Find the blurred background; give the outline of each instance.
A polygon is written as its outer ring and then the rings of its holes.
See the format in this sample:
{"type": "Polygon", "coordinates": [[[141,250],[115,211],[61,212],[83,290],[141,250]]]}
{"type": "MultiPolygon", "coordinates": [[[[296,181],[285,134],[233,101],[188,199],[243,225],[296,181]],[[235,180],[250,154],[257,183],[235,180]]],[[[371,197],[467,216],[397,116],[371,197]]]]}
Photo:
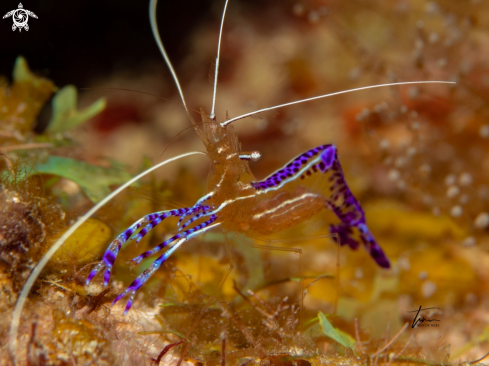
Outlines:
{"type": "MultiPolygon", "coordinates": [[[[234,123],[243,151],[260,150],[263,159],[250,165],[258,180],[267,176],[295,156],[320,144],[335,143],[350,187],[364,207],[369,227],[391,260],[394,269],[382,272],[363,250],[341,249],[341,293],[337,296],[335,281],[320,280],[310,286],[305,301],[307,321],[319,312],[332,313],[338,300],[338,316],[335,325],[354,336],[354,319],[359,318],[361,334],[372,354],[385,334],[397,332],[419,306],[441,308],[430,317],[441,319],[440,328],[407,328],[395,350],[405,352],[418,362],[475,360],[487,354],[489,343],[489,144],[489,43],[489,7],[484,1],[336,1],[332,0],[230,1],[224,29],[217,96],[217,117],[219,121],[261,108],[351,88],[388,82],[430,80],[457,81],[457,86],[425,85],[379,88],[281,109],[276,113],[234,123]]],[[[192,129],[186,130],[165,149],[171,140],[190,125],[172,81],[151,33],[145,1],[41,1],[23,2],[24,8],[33,11],[40,19],[29,19],[29,32],[11,31],[12,19],[3,19],[0,24],[2,86],[9,85],[17,56],[24,55],[33,73],[51,80],[60,88],[73,83],[78,89],[78,108],[86,107],[103,97],[107,102],[105,109],[83,124],[62,134],[71,143],[27,152],[11,149],[16,144],[37,141],[41,137],[56,140],[47,128],[54,111],[48,98],[21,140],[5,138],[2,147],[11,147],[10,159],[43,159],[50,155],[66,157],[102,167],[120,167],[128,176],[175,154],[205,149],[192,129]]],[[[157,10],[160,34],[178,74],[194,118],[198,121],[201,107],[209,114],[212,95],[209,71],[215,58],[223,1],[161,1],[157,10]]],[[[170,205],[189,206],[205,192],[208,162],[196,157],[158,171],[134,193],[128,194],[111,209],[97,216],[115,235],[141,216],[170,205]]],[[[192,274],[193,286],[209,296],[228,267],[220,236],[183,247],[142,291],[137,307],[148,314],[147,307],[184,296],[165,282],[192,274]],[[202,248],[207,241],[218,243],[202,248]]],[[[251,288],[298,274],[297,258],[279,253],[253,254],[238,244],[234,250],[240,270],[233,275],[240,287],[251,288]]],[[[46,188],[70,219],[86,211],[93,201],[85,188],[63,176],[46,188]]],[[[336,248],[323,240],[304,244],[304,276],[312,277],[336,271],[336,248]]],[[[325,234],[333,217],[326,214],[273,239],[325,234]]],[[[123,262],[142,251],[141,247],[122,253],[114,277],[128,285],[137,274],[123,262]]],[[[190,353],[196,359],[209,357],[222,329],[217,326],[214,339],[204,333],[190,353]]],[[[265,300],[297,296],[297,283],[288,283],[262,291],[265,300]]],[[[161,312],[168,328],[180,332],[185,323],[166,308],[161,312]]],[[[240,308],[232,281],[228,280],[219,296],[240,308]]],[[[261,334],[261,320],[243,312],[236,317],[261,334]]],[[[161,240],[172,227],[163,225],[144,245],[150,247],[161,240]]],[[[241,334],[232,338],[229,348],[245,349],[241,334]]],[[[303,349],[328,349],[328,342],[323,339],[303,349]]],[[[4,14],[19,4],[3,1],[4,14]]],[[[203,324],[216,325],[212,313],[203,324]]],[[[188,296],[185,301],[202,302],[196,295],[188,296]]],[[[156,353],[142,341],[137,346],[156,353]]],[[[274,353],[287,348],[273,345],[274,353]]],[[[87,294],[76,309],[83,309],[87,294]]],[[[59,274],[69,288],[71,281],[59,274]]]]}

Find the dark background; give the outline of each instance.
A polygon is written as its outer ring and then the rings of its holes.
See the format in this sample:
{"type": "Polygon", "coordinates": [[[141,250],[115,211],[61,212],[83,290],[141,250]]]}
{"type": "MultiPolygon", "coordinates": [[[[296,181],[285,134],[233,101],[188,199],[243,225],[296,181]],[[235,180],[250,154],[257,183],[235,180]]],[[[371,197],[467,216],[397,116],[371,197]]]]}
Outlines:
{"type": "MultiPolygon", "coordinates": [[[[29,17],[29,31],[12,31],[12,17],[0,20],[0,42],[1,46],[0,75],[10,78],[15,60],[18,55],[25,56],[32,71],[52,79],[58,86],[73,84],[79,87],[87,86],[88,79],[105,75],[117,68],[139,69],[149,61],[155,60],[163,62],[153,38],[149,22],[149,0],[63,0],[21,0],[24,8],[35,13],[39,19],[29,17]]],[[[185,54],[185,44],[192,32],[203,22],[215,19],[218,13],[212,9],[222,9],[224,0],[161,0],[158,4],[157,13],[158,23],[163,42],[174,64],[178,62],[185,54]]],[[[0,7],[1,16],[18,7],[18,0],[2,0],[0,7]]],[[[256,1],[245,1],[250,4],[256,1]]]]}

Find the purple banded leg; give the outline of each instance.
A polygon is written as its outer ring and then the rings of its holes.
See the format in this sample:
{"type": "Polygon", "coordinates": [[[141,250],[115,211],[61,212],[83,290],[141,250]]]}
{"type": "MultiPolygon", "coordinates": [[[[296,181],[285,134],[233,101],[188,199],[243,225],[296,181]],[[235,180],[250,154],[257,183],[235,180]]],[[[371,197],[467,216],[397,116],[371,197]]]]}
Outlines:
{"type": "Polygon", "coordinates": [[[152,249],[143,253],[140,255],[136,257],[131,260],[131,264],[135,265],[139,264],[142,260],[158,252],[173,242],[179,239],[186,238],[185,232],[176,235],[163,242],[152,249]]]}
{"type": "Polygon", "coordinates": [[[185,237],[179,239],[170,249],[153,262],[151,266],[145,270],[142,274],[138,276],[128,288],[114,299],[113,305],[127,294],[129,294],[129,300],[128,300],[123,314],[125,315],[128,312],[132,305],[136,291],[152,276],[152,274],[158,270],[162,263],[166,261],[173,252],[175,250],[184,242],[188,239],[185,237]]]}
{"type": "Polygon", "coordinates": [[[148,251],[147,251],[136,257],[131,260],[131,263],[135,265],[139,264],[142,260],[158,252],[173,242],[179,239],[184,238],[193,233],[197,230],[199,230],[206,227],[212,223],[217,219],[216,215],[211,215],[208,221],[206,221],[192,228],[177,234],[148,251]]]}
{"type": "Polygon", "coordinates": [[[181,223],[184,218],[197,212],[199,212],[203,210],[203,206],[199,205],[201,204],[197,204],[194,206],[192,206],[190,211],[180,216],[179,221],[178,219],[177,227],[179,227],[181,223]]]}
{"type": "MultiPolygon", "coordinates": [[[[196,206],[193,206],[190,211],[180,216],[180,218],[177,224],[177,227],[179,227],[183,219],[188,216],[201,212],[205,212],[204,213],[210,210],[210,207],[208,206],[203,206],[199,204],[197,205],[196,203],[196,206]]],[[[181,228],[178,229],[181,230],[181,228]]]]}
{"type": "Polygon", "coordinates": [[[167,217],[169,217],[162,214],[155,219],[150,222],[143,228],[137,233],[133,234],[133,236],[129,239],[131,240],[135,240],[136,243],[139,243],[146,235],[150,231],[167,217]]]}
{"type": "Polygon", "coordinates": [[[202,206],[202,203],[206,201],[211,198],[214,194],[214,192],[210,192],[199,199],[194,205],[191,209],[193,211],[184,214],[182,215],[181,216],[177,224],[177,228],[180,225],[182,221],[187,215],[195,213],[202,210],[206,211],[208,209],[204,209],[201,207],[210,207],[208,206],[202,206]]]}
{"type": "Polygon", "coordinates": [[[179,234],[172,238],[175,243],[162,255],[153,262],[151,266],[138,276],[128,288],[114,299],[113,305],[127,294],[129,294],[129,298],[124,311],[124,315],[128,312],[132,305],[136,291],[158,270],[162,263],[166,261],[181,244],[221,224],[210,225],[218,218],[215,215],[212,215],[209,220],[179,234]]]}
{"type": "Polygon", "coordinates": [[[110,278],[111,270],[114,263],[117,255],[122,245],[119,239],[115,239],[109,246],[105,253],[101,262],[97,264],[97,265],[89,274],[86,281],[87,286],[95,276],[95,275],[105,267],[107,268],[104,274],[104,286],[107,286],[108,282],[110,278]]]}
{"type": "MultiPolygon", "coordinates": [[[[180,223],[184,217],[203,210],[210,210],[209,206],[192,206],[194,207],[162,212],[161,215],[151,222],[137,233],[136,233],[129,239],[135,239],[136,243],[138,243],[156,226],[160,223],[166,218],[172,216],[180,216],[178,223],[180,223]]],[[[198,216],[201,217],[202,215],[198,216]]]]}
{"type": "Polygon", "coordinates": [[[205,207],[205,211],[199,213],[195,215],[183,224],[179,229],[179,231],[185,228],[203,216],[208,214],[209,213],[211,208],[208,206],[202,206],[205,207]]]}
{"type": "Polygon", "coordinates": [[[111,273],[112,268],[115,262],[117,256],[122,246],[129,240],[137,237],[138,242],[146,235],[148,231],[156,225],[152,225],[150,229],[149,225],[143,229],[144,233],[140,239],[138,235],[133,236],[138,229],[145,223],[161,222],[164,218],[172,216],[179,216],[188,212],[191,208],[183,208],[174,210],[158,212],[147,215],[137,221],[116,238],[109,246],[104,254],[102,261],[91,271],[87,278],[86,282],[87,286],[99,271],[100,272],[103,268],[107,268],[104,274],[104,286],[107,286],[111,273]]]}
{"type": "Polygon", "coordinates": [[[95,276],[95,275],[105,267],[107,268],[104,274],[104,286],[107,286],[108,282],[110,278],[111,271],[116,258],[122,246],[130,237],[137,229],[139,229],[146,219],[153,216],[153,213],[135,222],[131,227],[127,229],[122,233],[113,241],[111,243],[104,254],[102,261],[90,272],[88,276],[86,282],[87,286],[95,276]]]}
{"type": "Polygon", "coordinates": [[[177,227],[179,227],[182,222],[183,219],[187,216],[192,215],[195,213],[203,211],[207,211],[210,209],[209,206],[202,206],[202,203],[208,200],[208,199],[212,197],[213,193],[214,192],[212,192],[199,199],[190,209],[190,211],[180,216],[180,220],[178,220],[177,227]]]}

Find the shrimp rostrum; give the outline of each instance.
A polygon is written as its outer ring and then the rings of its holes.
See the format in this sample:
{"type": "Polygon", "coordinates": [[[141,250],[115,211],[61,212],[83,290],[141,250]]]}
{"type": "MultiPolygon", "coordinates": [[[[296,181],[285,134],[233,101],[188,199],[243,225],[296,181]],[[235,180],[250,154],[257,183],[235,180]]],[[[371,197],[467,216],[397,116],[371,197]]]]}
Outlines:
{"type": "MultiPolygon", "coordinates": [[[[337,148],[331,144],[315,147],[294,158],[283,167],[263,180],[257,180],[249,168],[249,160],[258,160],[259,153],[243,153],[231,123],[265,110],[257,111],[218,123],[215,114],[215,105],[220,45],[217,52],[212,109],[209,116],[201,109],[202,123],[195,123],[188,110],[180,84],[159,37],[155,18],[156,0],[150,0],[150,18],[154,36],[162,54],[173,76],[186,111],[206,149],[212,163],[208,183],[208,193],[190,207],[152,213],[141,218],[116,238],[109,246],[102,259],[88,275],[87,284],[100,272],[104,270],[104,287],[108,284],[111,272],[117,256],[123,245],[131,241],[139,242],[149,231],[168,217],[178,217],[177,234],[131,260],[133,264],[138,264],[145,258],[166,249],[126,290],[115,298],[114,303],[129,294],[124,314],[130,309],[136,292],[182,244],[210,230],[220,227],[224,230],[247,234],[251,237],[276,233],[289,228],[312,217],[322,210],[329,209],[335,213],[341,223],[329,225],[330,232],[337,235],[342,245],[355,249],[362,245],[381,268],[390,268],[389,261],[367,226],[364,211],[348,186],[340,163],[337,148]]],[[[269,110],[328,96],[322,96],[264,109],[269,110]]],[[[223,14],[219,39],[219,46],[222,33],[223,14]]],[[[407,84],[401,82],[386,85],[407,84]]],[[[378,85],[365,88],[383,86],[378,85]]]]}

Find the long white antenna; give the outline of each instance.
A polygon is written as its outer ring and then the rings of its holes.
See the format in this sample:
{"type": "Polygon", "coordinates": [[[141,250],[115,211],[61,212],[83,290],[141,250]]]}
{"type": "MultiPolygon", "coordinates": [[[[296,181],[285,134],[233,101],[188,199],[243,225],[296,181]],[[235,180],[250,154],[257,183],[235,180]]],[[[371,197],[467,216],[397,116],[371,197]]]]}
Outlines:
{"type": "Polygon", "coordinates": [[[324,98],[337,95],[344,94],[351,92],[364,90],[382,87],[391,86],[401,85],[424,84],[429,84],[433,83],[440,84],[456,84],[456,82],[444,81],[416,81],[412,82],[401,82],[382,84],[375,85],[357,88],[341,91],[300,100],[270,107],[247,113],[230,119],[220,124],[222,127],[226,127],[227,125],[236,121],[242,119],[264,112],[284,107],[302,103],[324,98]]]}
{"type": "Polygon", "coordinates": [[[127,182],[107,196],[84,215],[61,236],[51,247],[48,251],[37,264],[28,278],[22,289],[13,312],[9,335],[9,350],[14,360],[16,359],[18,342],[17,337],[21,314],[28,295],[33,285],[41,272],[47,263],[56,252],[64,243],[84,222],[109,201],[129,186],[144,176],[158,168],[169,163],[188,156],[195,155],[208,155],[202,152],[189,152],[166,160],[148,169],[127,182]]]}
{"type": "Polygon", "coordinates": [[[150,9],[149,7],[150,22],[153,35],[160,51],[171,73],[179,93],[185,109],[188,115],[192,122],[194,122],[189,112],[184,96],[183,91],[179,82],[177,75],[167,54],[160,37],[157,24],[156,18],[156,14],[157,0],[150,0],[150,9]]]}
{"type": "Polygon", "coordinates": [[[215,120],[216,117],[215,112],[216,95],[217,89],[218,72],[219,66],[220,51],[223,28],[225,16],[229,0],[226,0],[222,16],[219,35],[218,44],[217,54],[215,64],[215,73],[214,77],[213,96],[211,113],[209,117],[211,120],[215,120]]]}

